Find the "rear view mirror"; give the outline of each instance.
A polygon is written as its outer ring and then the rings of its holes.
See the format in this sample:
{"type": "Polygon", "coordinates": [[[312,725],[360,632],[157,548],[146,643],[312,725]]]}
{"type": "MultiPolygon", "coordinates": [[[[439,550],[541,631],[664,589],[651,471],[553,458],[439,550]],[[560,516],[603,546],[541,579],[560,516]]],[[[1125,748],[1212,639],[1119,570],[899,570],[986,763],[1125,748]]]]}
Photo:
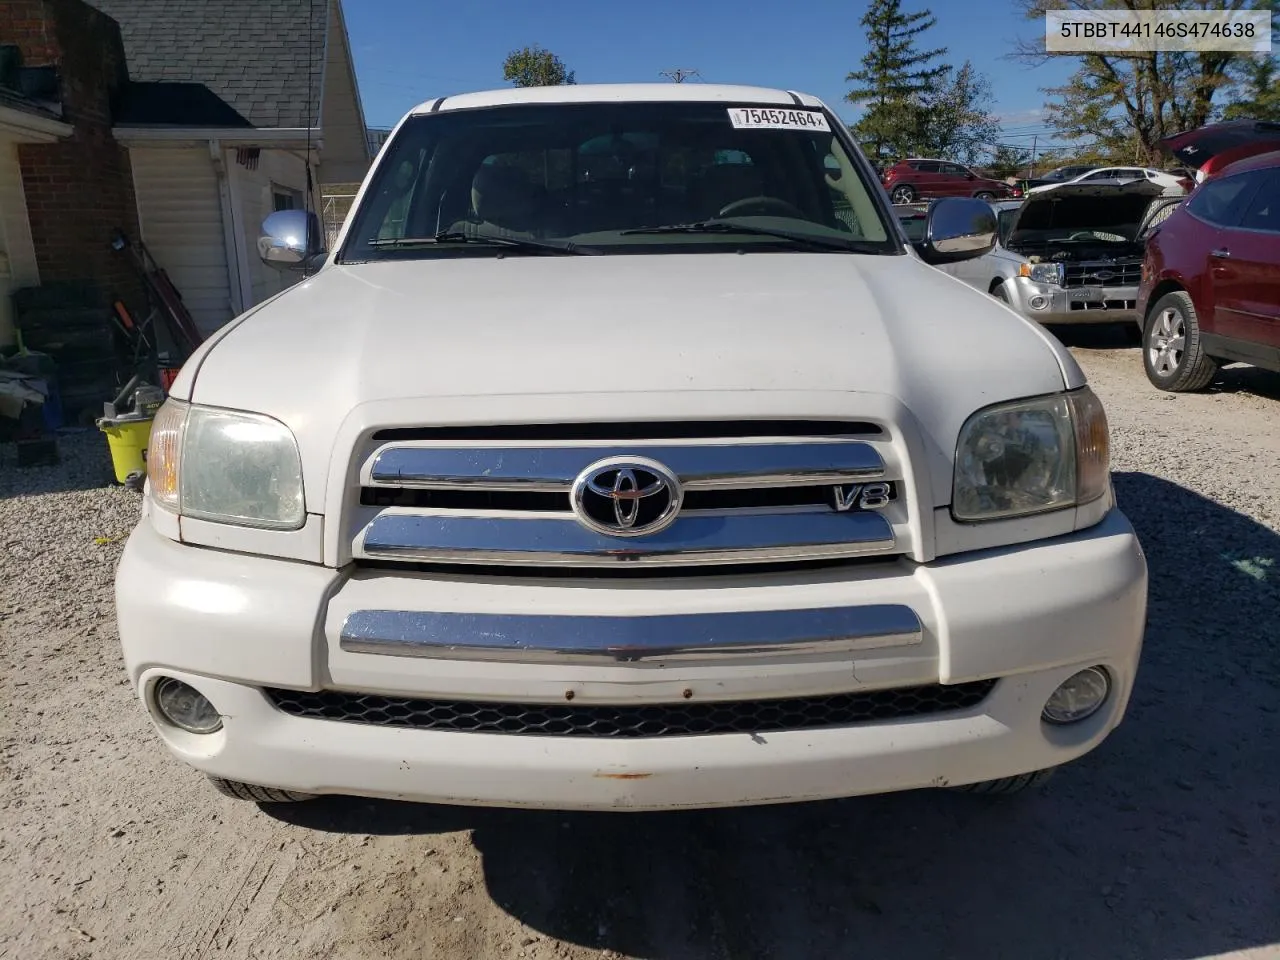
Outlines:
{"type": "Polygon", "coordinates": [[[927,213],[923,239],[913,243],[913,247],[926,263],[938,265],[976,258],[989,252],[994,248],[997,234],[997,217],[991,206],[984,201],[971,198],[944,198],[933,201],[927,213]]]}
{"type": "Polygon", "coordinates": [[[292,269],[300,266],[304,267],[318,255],[324,253],[320,224],[316,215],[311,212],[293,209],[273,212],[263,221],[257,246],[259,255],[263,262],[278,269],[292,269]]]}

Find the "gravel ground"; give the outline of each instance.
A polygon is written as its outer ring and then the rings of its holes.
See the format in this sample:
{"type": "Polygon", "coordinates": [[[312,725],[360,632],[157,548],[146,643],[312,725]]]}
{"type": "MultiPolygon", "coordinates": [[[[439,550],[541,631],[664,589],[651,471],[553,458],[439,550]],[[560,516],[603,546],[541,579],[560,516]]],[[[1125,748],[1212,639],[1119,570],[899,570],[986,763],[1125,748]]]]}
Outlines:
{"type": "Polygon", "coordinates": [[[928,792],[742,811],[656,815],[573,815],[440,808],[339,798],[267,810],[224,799],[161,750],[125,682],[112,615],[112,569],[139,509],[136,494],[106,486],[105,444],[96,433],[64,438],[62,468],[19,472],[8,448],[0,461],[0,766],[0,957],[26,960],[100,958],[470,958],[475,957],[798,958],[880,956],[1038,960],[1280,956],[1280,659],[1276,651],[1280,610],[1280,376],[1230,368],[1210,394],[1173,397],[1147,387],[1136,350],[1077,333],[1074,347],[1110,414],[1118,495],[1148,550],[1151,575],[1150,617],[1143,664],[1128,721],[1103,747],[1062,771],[1044,794],[998,803],[956,794],[928,792]]]}

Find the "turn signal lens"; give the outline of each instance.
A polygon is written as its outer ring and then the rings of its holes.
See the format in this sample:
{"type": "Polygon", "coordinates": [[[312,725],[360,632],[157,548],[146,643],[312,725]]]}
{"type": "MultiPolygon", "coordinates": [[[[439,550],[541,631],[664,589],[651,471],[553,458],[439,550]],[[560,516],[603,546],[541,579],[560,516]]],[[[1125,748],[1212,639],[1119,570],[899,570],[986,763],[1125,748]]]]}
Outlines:
{"type": "Polygon", "coordinates": [[[1109,427],[1103,406],[1091,389],[1085,387],[1067,395],[1071,405],[1076,445],[1077,492],[1076,503],[1083,504],[1096,500],[1107,492],[1110,481],[1109,456],[1109,427]]]}
{"type": "Polygon", "coordinates": [[[178,512],[180,508],[179,478],[182,440],[189,409],[188,404],[168,398],[156,414],[148,443],[147,458],[147,478],[151,497],[157,503],[174,512],[178,512]]]}

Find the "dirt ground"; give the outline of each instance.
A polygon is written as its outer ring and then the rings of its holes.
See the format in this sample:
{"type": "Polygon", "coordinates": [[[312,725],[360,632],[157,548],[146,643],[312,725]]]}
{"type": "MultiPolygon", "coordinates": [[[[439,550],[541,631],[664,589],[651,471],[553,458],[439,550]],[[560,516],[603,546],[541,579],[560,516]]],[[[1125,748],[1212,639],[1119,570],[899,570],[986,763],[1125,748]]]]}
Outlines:
{"type": "Polygon", "coordinates": [[[1102,748],[1062,770],[1044,794],[999,801],[934,791],[726,812],[582,815],[443,808],[339,798],[267,808],[225,799],[162,750],[127,685],[114,630],[110,581],[121,540],[137,516],[134,495],[45,473],[46,494],[17,497],[32,475],[0,461],[0,563],[0,957],[27,960],[258,958],[656,958],[660,960],[866,957],[1047,960],[1280,956],[1280,375],[1230,368],[1210,394],[1172,397],[1147,386],[1136,350],[1093,333],[1066,335],[1106,404],[1113,429],[1116,490],[1149,552],[1152,599],[1143,665],[1128,720],[1102,748]]]}

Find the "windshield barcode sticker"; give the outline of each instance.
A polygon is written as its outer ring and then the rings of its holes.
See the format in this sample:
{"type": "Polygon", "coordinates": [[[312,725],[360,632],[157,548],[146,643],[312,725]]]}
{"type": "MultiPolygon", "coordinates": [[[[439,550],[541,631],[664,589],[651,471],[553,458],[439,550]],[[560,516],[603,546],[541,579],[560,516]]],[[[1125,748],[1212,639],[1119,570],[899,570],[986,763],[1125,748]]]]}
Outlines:
{"type": "Polygon", "coordinates": [[[780,129],[830,132],[830,128],[824,114],[820,111],[773,108],[730,108],[728,112],[732,126],[736,129],[780,129]]]}

